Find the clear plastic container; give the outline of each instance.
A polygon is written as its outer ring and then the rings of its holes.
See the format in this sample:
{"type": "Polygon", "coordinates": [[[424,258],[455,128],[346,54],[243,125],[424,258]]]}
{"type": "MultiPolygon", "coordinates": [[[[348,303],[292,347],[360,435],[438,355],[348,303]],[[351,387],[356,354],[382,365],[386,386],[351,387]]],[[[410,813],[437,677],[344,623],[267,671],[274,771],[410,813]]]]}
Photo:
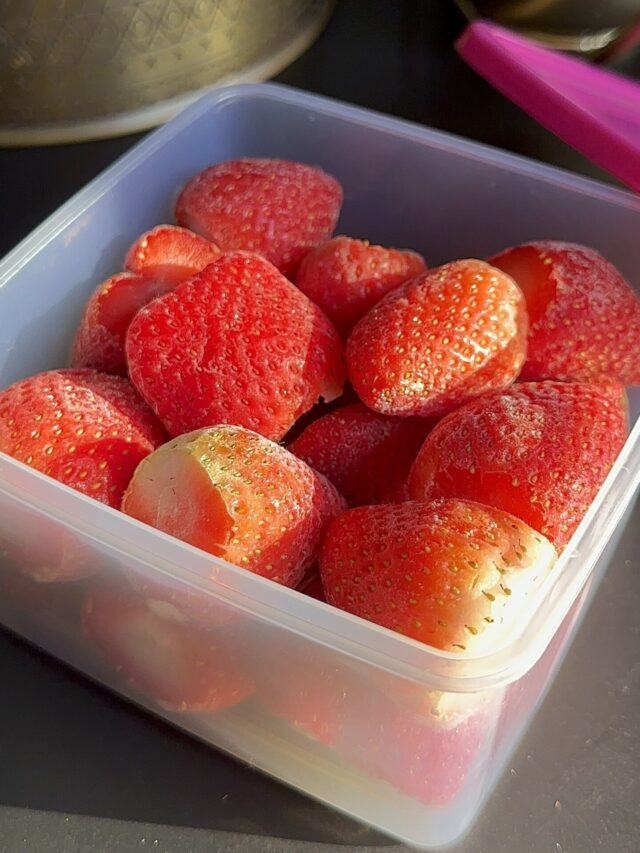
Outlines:
{"type": "MultiPolygon", "coordinates": [[[[630,392],[631,435],[602,490],[518,630],[502,647],[482,657],[464,658],[434,650],[232,566],[111,510],[0,454],[0,622],[35,644],[174,724],[303,791],[410,844],[426,848],[450,843],[470,827],[547,689],[607,563],[640,479],[640,393],[630,392]],[[171,708],[144,693],[82,633],[82,603],[106,585],[145,591],[155,617],[176,630],[197,630],[225,661],[224,674],[241,682],[237,704],[212,713],[171,708]],[[39,584],[25,577],[40,566],[84,565],[95,575],[63,584],[39,584]]],[[[131,239],[156,223],[170,220],[175,194],[190,175],[213,161],[236,156],[276,156],[318,164],[343,182],[346,200],[338,232],[417,249],[434,265],[455,257],[484,256],[527,239],[556,238],[586,243],[606,254],[637,287],[640,283],[640,200],[630,194],[526,160],[440,133],[284,88],[262,84],[214,91],[140,144],[65,205],[10,254],[0,266],[0,387],[40,370],[65,365],[70,339],[87,297],[97,283],[119,268],[131,239]]]]}

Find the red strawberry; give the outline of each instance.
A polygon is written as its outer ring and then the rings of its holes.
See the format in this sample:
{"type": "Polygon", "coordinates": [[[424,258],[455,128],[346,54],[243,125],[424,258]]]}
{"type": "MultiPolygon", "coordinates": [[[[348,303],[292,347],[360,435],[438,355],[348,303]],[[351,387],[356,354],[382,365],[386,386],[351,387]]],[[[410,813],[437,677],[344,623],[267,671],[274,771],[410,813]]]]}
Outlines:
{"type": "Polygon", "coordinates": [[[283,439],[283,442],[288,446],[311,424],[320,418],[336,410],[351,404],[360,402],[350,383],[346,381],[341,395],[328,402],[322,400],[317,403],[310,409],[299,417],[283,439]]]}
{"type": "Polygon", "coordinates": [[[177,201],[175,214],[177,222],[216,243],[224,251],[243,250],[254,251],[263,255],[286,275],[293,275],[306,252],[331,236],[338,218],[342,202],[342,189],[336,180],[319,169],[305,164],[271,159],[241,159],[222,162],[211,166],[194,176],[182,191],[177,201]]]}
{"type": "Polygon", "coordinates": [[[190,281],[142,309],[132,321],[127,338],[127,354],[132,381],[173,436],[218,423],[237,423],[278,441],[301,413],[307,411],[320,396],[330,400],[340,394],[344,379],[341,343],[335,330],[323,313],[269,263],[255,254],[235,253],[222,256],[190,281]]]}
{"type": "Polygon", "coordinates": [[[449,730],[459,726],[471,717],[497,715],[500,697],[490,692],[458,692],[438,691],[383,670],[372,670],[367,675],[377,686],[398,708],[404,715],[430,723],[433,728],[449,730]]]}
{"type": "Polygon", "coordinates": [[[502,252],[490,261],[515,279],[525,295],[530,322],[527,359],[522,370],[522,378],[534,380],[550,379],[587,381],[602,375],[609,375],[628,385],[640,383],[640,300],[618,270],[595,250],[573,244],[551,241],[541,241],[527,244],[502,252]]]}
{"type": "Polygon", "coordinates": [[[420,500],[443,497],[455,497],[478,500],[512,513],[549,538],[559,551],[564,548],[598,491],[624,443],[627,430],[626,399],[622,388],[613,381],[607,386],[547,381],[539,383],[518,383],[505,392],[486,396],[471,402],[443,419],[429,435],[417,457],[410,476],[409,487],[412,498],[420,500]]]}
{"type": "Polygon", "coordinates": [[[345,713],[351,708],[364,708],[373,692],[371,686],[360,678],[354,669],[349,668],[331,652],[304,639],[294,643],[287,641],[264,649],[262,661],[259,657],[256,669],[257,697],[272,715],[285,719],[297,729],[326,746],[334,746],[340,741],[340,730],[345,713]],[[345,702],[346,696],[352,699],[351,705],[345,702]]]}
{"type": "Polygon", "coordinates": [[[70,365],[74,368],[91,368],[116,375],[127,376],[127,368],[124,346],[126,331],[133,316],[144,305],[173,287],[134,273],[123,272],[110,277],[94,291],[86,305],[73,341],[70,356],[70,365]]]}
{"type": "MultiPolygon", "coordinates": [[[[156,612],[166,618],[182,622],[187,621],[206,628],[215,628],[238,622],[239,614],[223,602],[211,597],[205,597],[200,591],[176,588],[175,584],[160,577],[141,576],[133,573],[129,578],[133,586],[156,612]]],[[[318,489],[314,494],[315,507],[318,514],[316,522],[320,529],[320,534],[317,538],[317,546],[330,518],[345,510],[346,504],[330,483],[321,475],[316,475],[314,485],[318,489]]],[[[312,567],[313,574],[305,575],[297,588],[304,593],[320,600],[324,600],[321,583],[317,571],[312,567]]],[[[264,525],[259,518],[255,518],[261,536],[264,525]]],[[[262,574],[262,567],[256,565],[252,569],[262,574]]],[[[256,507],[256,514],[260,512],[258,500],[254,500],[256,507]]],[[[317,534],[312,531],[309,537],[314,538],[317,534]]],[[[267,519],[271,515],[267,506],[267,519]]],[[[316,556],[314,550],[311,560],[316,556]]],[[[287,518],[287,524],[292,520],[287,518]]]]}
{"type": "Polygon", "coordinates": [[[297,586],[315,556],[321,536],[330,518],[344,508],[344,502],[327,481],[282,447],[257,434],[240,427],[222,425],[182,436],[168,443],[147,458],[137,469],[123,500],[122,509],[128,514],[230,562],[288,586],[297,586]]]}
{"type": "Polygon", "coordinates": [[[333,655],[307,644],[292,648],[291,644],[277,657],[278,669],[274,676],[273,656],[257,671],[258,697],[271,714],[287,720],[297,730],[330,749],[336,758],[368,776],[367,785],[387,783],[397,790],[430,805],[437,806],[450,802],[462,788],[486,735],[487,721],[482,702],[475,712],[470,704],[466,715],[446,724],[431,714],[414,715],[404,697],[397,697],[363,678],[361,671],[347,667],[333,655]]]}
{"type": "MultiPolygon", "coordinates": [[[[94,552],[83,539],[70,529],[44,514],[39,514],[35,523],[33,516],[18,505],[14,511],[5,506],[0,521],[0,574],[6,569],[7,573],[21,574],[26,579],[24,589],[38,585],[49,588],[51,584],[71,582],[93,575],[101,567],[94,552]],[[38,536],[32,535],[37,526],[38,536]]],[[[50,594],[53,602],[54,591],[43,590],[41,596],[44,602],[50,594]]],[[[0,480],[2,463],[0,459],[0,480]]]]}
{"type": "Polygon", "coordinates": [[[331,522],[320,555],[320,571],[328,603],[445,651],[486,652],[506,636],[522,613],[527,597],[540,585],[555,562],[555,549],[545,538],[511,515],[479,504],[454,500],[363,507],[348,511],[331,522]]]}
{"type": "Polygon", "coordinates": [[[220,710],[238,704],[253,692],[253,683],[243,672],[228,632],[216,634],[163,618],[126,588],[100,587],[88,595],[83,612],[83,628],[85,636],[95,645],[105,659],[130,686],[151,698],[167,710],[194,713],[220,710]]]}
{"type": "Polygon", "coordinates": [[[326,602],[324,591],[319,573],[315,571],[310,574],[306,575],[297,588],[302,593],[319,601],[326,602]]]}
{"type": "Polygon", "coordinates": [[[377,737],[371,739],[371,749],[366,759],[366,768],[369,773],[379,775],[400,791],[430,806],[442,807],[452,802],[462,789],[486,738],[489,727],[487,718],[481,715],[469,717],[451,728],[430,724],[423,718],[413,718],[400,712],[388,727],[380,728],[377,737]]]}
{"type": "Polygon", "coordinates": [[[397,415],[440,415],[481,394],[507,387],[516,378],[524,360],[527,325],[524,297],[512,279],[482,261],[464,260],[450,263],[419,276],[392,291],[357,324],[348,341],[346,351],[349,378],[361,399],[371,408],[384,414],[397,415]]]}
{"type": "Polygon", "coordinates": [[[119,375],[127,376],[127,365],[124,347],[127,329],[135,314],[150,301],[174,289],[176,285],[199,272],[221,254],[218,248],[207,240],[185,229],[165,224],[143,234],[130,249],[124,262],[129,272],[119,273],[109,278],[96,289],[87,303],[73,342],[70,360],[72,367],[88,367],[119,375]]]}
{"type": "Polygon", "coordinates": [[[166,439],[166,435],[151,412],[126,379],[86,370],[67,370],[45,372],[18,382],[0,393],[0,450],[77,490],[113,507],[119,507],[122,495],[138,463],[157,446],[166,439]]]}
{"type": "Polygon", "coordinates": [[[353,327],[385,294],[399,285],[423,272],[426,268],[426,263],[420,255],[412,251],[387,248],[340,235],[310,251],[302,261],[296,277],[296,285],[326,313],[344,337],[348,336],[353,327]]]}
{"type": "Polygon", "coordinates": [[[351,505],[358,505],[400,501],[408,499],[407,480],[412,464],[426,436],[435,423],[434,419],[412,418],[392,418],[374,412],[361,404],[354,404],[336,410],[311,423],[289,446],[290,451],[328,478],[351,505]]]}
{"type": "Polygon", "coordinates": [[[143,275],[167,286],[171,289],[199,272],[216,259],[221,253],[217,246],[201,236],[187,229],[172,225],[160,225],[142,234],[131,246],[125,258],[125,269],[143,275]]]}

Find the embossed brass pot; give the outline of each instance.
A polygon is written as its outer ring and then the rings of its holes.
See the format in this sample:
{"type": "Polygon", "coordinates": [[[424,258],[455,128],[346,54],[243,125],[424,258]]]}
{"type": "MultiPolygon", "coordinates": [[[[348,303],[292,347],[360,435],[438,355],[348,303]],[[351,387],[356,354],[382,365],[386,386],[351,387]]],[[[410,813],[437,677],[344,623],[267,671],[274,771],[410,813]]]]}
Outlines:
{"type": "Polygon", "coordinates": [[[40,144],[103,137],[143,129],[165,121],[203,88],[243,80],[261,80],[278,72],[306,49],[325,25],[334,4],[334,0],[0,0],[0,145],[40,144]]]}

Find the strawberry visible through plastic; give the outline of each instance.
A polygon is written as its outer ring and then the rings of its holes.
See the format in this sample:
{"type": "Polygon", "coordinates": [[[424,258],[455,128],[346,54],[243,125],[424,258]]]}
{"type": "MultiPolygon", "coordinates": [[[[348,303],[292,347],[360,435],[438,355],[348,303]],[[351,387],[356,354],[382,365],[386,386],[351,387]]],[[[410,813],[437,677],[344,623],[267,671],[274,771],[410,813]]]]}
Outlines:
{"type": "Polygon", "coordinates": [[[481,702],[478,712],[471,708],[452,725],[445,725],[430,713],[414,714],[404,695],[397,696],[364,678],[362,672],[319,647],[307,643],[281,650],[275,674],[272,657],[256,670],[258,697],[270,713],[289,722],[295,729],[326,747],[342,762],[368,777],[366,785],[374,784],[387,786],[431,806],[441,806],[451,802],[462,789],[486,736],[487,719],[481,702]]]}
{"type": "Polygon", "coordinates": [[[194,713],[217,711],[238,704],[254,691],[252,680],[246,675],[232,635],[228,629],[223,632],[207,632],[190,625],[163,618],[124,585],[119,587],[100,585],[89,593],[83,608],[83,628],[85,636],[96,648],[108,664],[132,687],[155,701],[167,710],[194,713]]]}

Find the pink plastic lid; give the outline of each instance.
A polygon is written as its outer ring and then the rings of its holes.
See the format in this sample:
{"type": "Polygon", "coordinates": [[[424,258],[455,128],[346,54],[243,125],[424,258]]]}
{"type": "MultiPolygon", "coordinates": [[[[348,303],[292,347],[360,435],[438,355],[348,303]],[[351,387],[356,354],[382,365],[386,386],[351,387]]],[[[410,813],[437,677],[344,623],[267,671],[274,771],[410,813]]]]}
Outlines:
{"type": "Polygon", "coordinates": [[[526,38],[484,21],[478,21],[469,25],[456,44],[457,50],[467,63],[499,90],[557,136],[635,190],[640,190],[640,85],[622,76],[541,46],[526,38]]]}

